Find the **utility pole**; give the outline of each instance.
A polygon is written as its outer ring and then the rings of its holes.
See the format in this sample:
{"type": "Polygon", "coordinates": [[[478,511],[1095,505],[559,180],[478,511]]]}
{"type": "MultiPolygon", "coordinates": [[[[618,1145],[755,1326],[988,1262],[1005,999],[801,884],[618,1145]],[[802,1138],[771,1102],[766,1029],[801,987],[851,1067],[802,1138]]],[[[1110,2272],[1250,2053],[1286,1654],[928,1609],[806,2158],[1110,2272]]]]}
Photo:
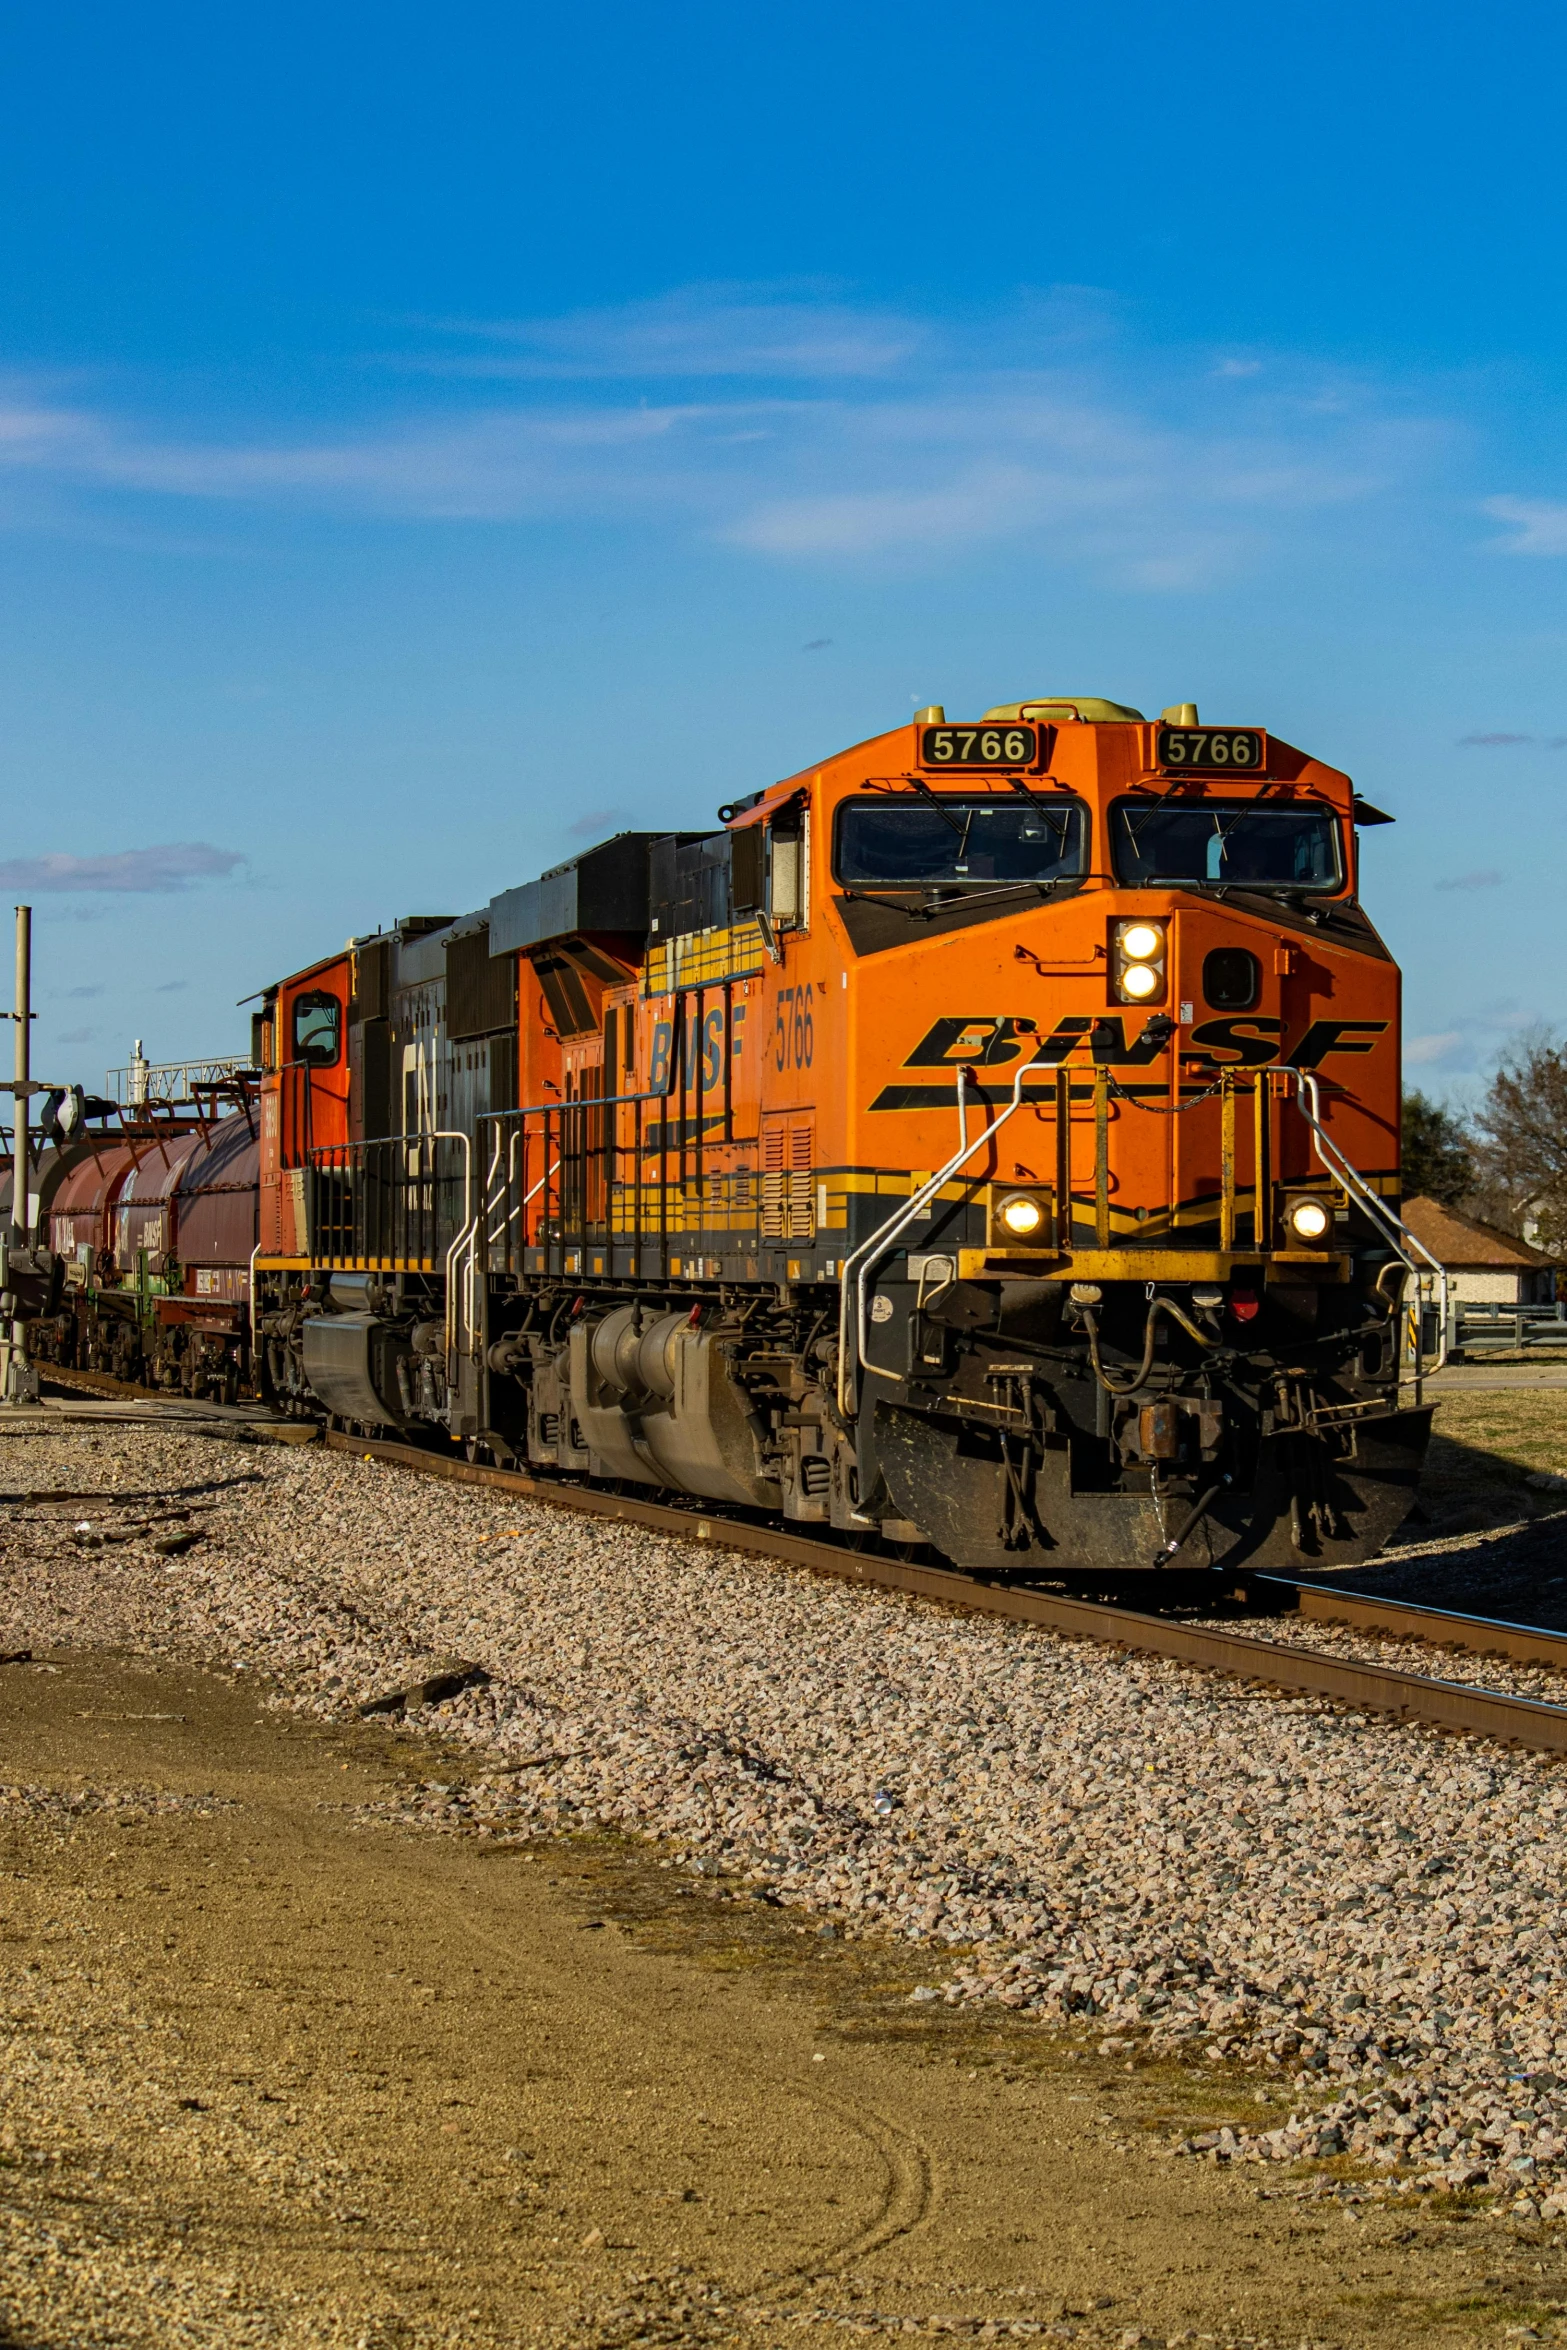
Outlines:
{"type": "Polygon", "coordinates": [[[15,1058],[16,1102],[14,1136],[13,1224],[18,1227],[17,1245],[27,1247],[31,1240],[31,1220],[29,1150],[30,1097],[30,1049],[31,907],[16,908],[15,951],[15,1058]]]}
{"type": "MultiPolygon", "coordinates": [[[[31,1085],[30,1056],[31,907],[16,907],[15,952],[15,1026],[13,1146],[13,1199],[8,1249],[22,1253],[30,1249],[32,1216],[29,1134],[31,1085]]],[[[9,1262],[0,1291],[0,1309],[10,1316],[8,1340],[0,1343],[5,1359],[0,1395],[11,1404],[36,1401],[38,1391],[37,1374],[26,1358],[25,1322],[17,1313],[18,1300],[11,1288],[9,1262]]]]}

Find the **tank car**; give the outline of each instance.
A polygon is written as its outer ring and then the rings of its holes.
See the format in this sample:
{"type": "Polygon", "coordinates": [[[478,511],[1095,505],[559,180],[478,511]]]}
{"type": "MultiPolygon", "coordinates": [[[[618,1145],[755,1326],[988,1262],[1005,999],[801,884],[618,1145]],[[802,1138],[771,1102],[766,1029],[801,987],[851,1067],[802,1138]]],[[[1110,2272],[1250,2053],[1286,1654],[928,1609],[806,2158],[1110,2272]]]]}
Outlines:
{"type": "Polygon", "coordinates": [[[1422,1267],[1399,1218],[1399,973],[1359,900],[1358,827],[1380,821],[1342,773],[1262,729],[1067,695],[1006,704],[959,724],[939,708],[723,808],[712,834],[625,832],[466,915],[406,919],[270,987],[256,1033],[263,1063],[256,1316],[270,1390],[283,1402],[554,1474],[694,1497],[867,1541],[926,1546],[977,1573],[1087,1578],[1363,1559],[1408,1513],[1430,1415],[1400,1384],[1400,1309],[1422,1267]]]}
{"type": "Polygon", "coordinates": [[[73,1144],[67,1165],[42,1202],[41,1224],[60,1272],[51,1309],[29,1324],[29,1352],[39,1361],[103,1372],[157,1389],[230,1403],[253,1392],[248,1285],[257,1229],[259,1127],[252,1106],[229,1117],[165,1118],[157,1128],[73,1144]]]}

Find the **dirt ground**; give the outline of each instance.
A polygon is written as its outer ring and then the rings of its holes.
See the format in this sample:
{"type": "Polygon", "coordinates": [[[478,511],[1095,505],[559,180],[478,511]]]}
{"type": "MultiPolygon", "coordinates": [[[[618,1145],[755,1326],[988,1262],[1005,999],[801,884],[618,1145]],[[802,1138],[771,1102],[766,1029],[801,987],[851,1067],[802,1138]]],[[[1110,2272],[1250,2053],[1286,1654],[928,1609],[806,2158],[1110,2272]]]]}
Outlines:
{"type": "MultiPolygon", "coordinates": [[[[324,1730],[273,1714],[242,1681],[95,1653],[0,1664],[0,2345],[360,2345],[824,2343],[850,2331],[1293,2345],[1457,2345],[1567,2329],[1567,2248],[1560,2229],[1518,2225],[1445,2198],[1302,2199],[1304,2177],[1171,2157],[1172,2140],[1294,2093],[1217,2067],[1128,2069],[1005,2013],[969,2017],[907,2002],[930,1957],[825,1938],[797,1914],[692,1882],[645,1846],[601,1837],[530,1849],[367,1824],[363,1808],[418,1780],[461,1781],[473,1766],[454,1751],[369,1723],[324,1730]]],[[[1496,1459],[1500,1478],[1563,1458],[1525,1394],[1512,1433],[1468,1424],[1515,1399],[1462,1399],[1452,1440],[1496,1459]]]]}

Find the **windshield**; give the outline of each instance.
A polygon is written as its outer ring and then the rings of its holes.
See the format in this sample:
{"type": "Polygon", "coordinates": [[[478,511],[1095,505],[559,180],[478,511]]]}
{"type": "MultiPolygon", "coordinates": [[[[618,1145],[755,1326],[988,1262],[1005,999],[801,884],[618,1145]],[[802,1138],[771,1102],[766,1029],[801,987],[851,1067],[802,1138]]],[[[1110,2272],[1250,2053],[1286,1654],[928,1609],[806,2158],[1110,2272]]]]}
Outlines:
{"type": "Polygon", "coordinates": [[[1229,801],[1175,803],[1120,802],[1111,812],[1116,877],[1124,883],[1334,890],[1340,886],[1339,835],[1334,812],[1325,808],[1281,808],[1229,801]]]}
{"type": "Polygon", "coordinates": [[[1043,884],[1077,876],[1084,868],[1085,813],[1077,802],[1038,802],[1020,795],[899,795],[852,800],[838,811],[835,875],[847,887],[917,888],[1043,884]]]}

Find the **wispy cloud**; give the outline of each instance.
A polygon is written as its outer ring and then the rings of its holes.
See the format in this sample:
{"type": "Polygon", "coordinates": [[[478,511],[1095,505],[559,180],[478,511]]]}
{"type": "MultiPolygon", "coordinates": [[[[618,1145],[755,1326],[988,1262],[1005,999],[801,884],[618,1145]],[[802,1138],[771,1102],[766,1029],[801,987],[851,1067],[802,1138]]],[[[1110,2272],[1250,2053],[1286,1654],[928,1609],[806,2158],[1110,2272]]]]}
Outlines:
{"type": "Polygon", "coordinates": [[[1567,555],[1567,502],[1499,496],[1485,502],[1484,511],[1509,527],[1509,535],[1494,542],[1497,551],[1513,554],[1552,556],[1567,555]]]}
{"type": "Polygon", "coordinates": [[[1447,891],[1477,891],[1503,886],[1505,878],[1500,872],[1493,869],[1483,869],[1440,880],[1434,885],[1437,889],[1447,891]]]}
{"type": "Polygon", "coordinates": [[[908,566],[1031,539],[1040,562],[1093,565],[1122,584],[1175,593],[1242,571],[1333,513],[1378,515],[1441,462],[1455,428],[1373,385],[1291,361],[1140,347],[1122,332],[1105,302],[1077,289],[942,327],[829,298],[716,288],[554,320],[426,322],[427,349],[407,361],[430,379],[397,413],[312,433],[172,428],[16,381],[0,400],[0,491],[124,501],[496,524],[585,519],[674,531],[778,564],[908,566]]]}
{"type": "Polygon", "coordinates": [[[742,288],[709,287],[680,290],[655,299],[546,319],[504,320],[450,318],[426,322],[443,338],[437,353],[400,357],[396,364],[430,372],[523,380],[792,378],[816,381],[884,375],[904,364],[934,341],[931,329],[916,321],[827,299],[782,299],[742,288]]]}
{"type": "Polygon", "coordinates": [[[185,890],[199,880],[227,876],[245,862],[243,853],[223,850],[204,843],[175,843],[94,856],[54,853],[34,858],[0,861],[0,887],[39,893],[133,893],[162,894],[185,890]]]}
{"type": "Polygon", "coordinates": [[[611,836],[619,830],[634,829],[636,820],[632,812],[621,808],[610,807],[586,812],[565,827],[569,837],[580,839],[595,839],[611,836]]]}
{"type": "Polygon", "coordinates": [[[1495,731],[1471,733],[1459,738],[1459,747],[1479,747],[1491,749],[1501,749],[1535,745],[1551,750],[1567,749],[1567,735],[1540,737],[1524,732],[1495,731]]]}
{"type": "Polygon", "coordinates": [[[1453,1059],[1468,1042],[1465,1032],[1457,1029],[1404,1039],[1403,1060],[1406,1067],[1439,1067],[1453,1059]]]}
{"type": "Polygon", "coordinates": [[[1505,1045],[1539,1023],[1539,1014],[1522,1006],[1515,997],[1484,1004],[1447,1030],[1405,1037],[1402,1056],[1406,1067],[1419,1067],[1456,1079],[1493,1068],[1505,1045]]]}

